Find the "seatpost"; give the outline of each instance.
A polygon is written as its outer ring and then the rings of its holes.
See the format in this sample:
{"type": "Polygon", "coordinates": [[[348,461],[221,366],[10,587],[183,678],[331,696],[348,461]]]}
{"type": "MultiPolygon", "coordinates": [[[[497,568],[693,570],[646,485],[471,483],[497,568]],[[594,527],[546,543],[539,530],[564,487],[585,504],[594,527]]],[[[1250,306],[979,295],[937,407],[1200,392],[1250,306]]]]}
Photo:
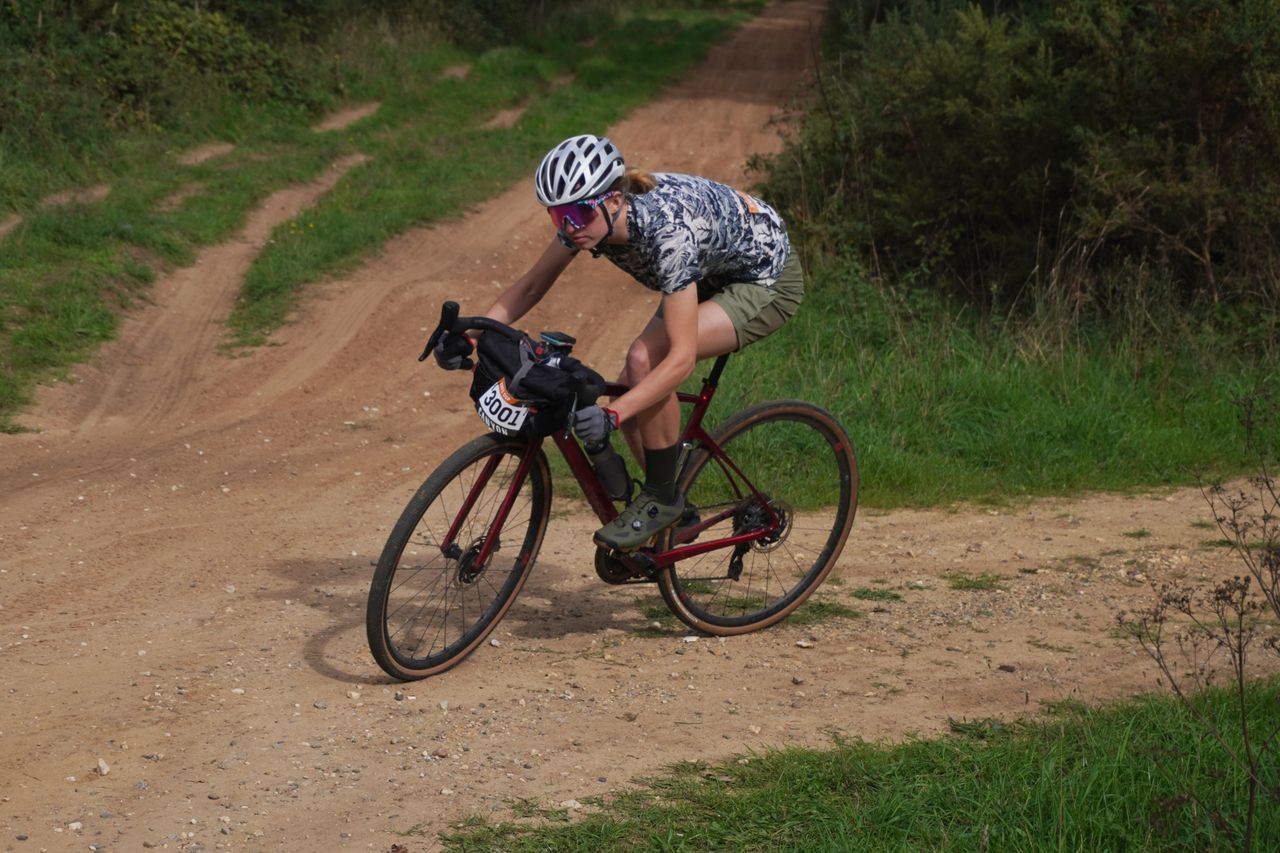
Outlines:
{"type": "Polygon", "coordinates": [[[704,381],[704,385],[712,387],[717,387],[720,378],[729,358],[730,353],[726,353],[717,357],[710,374],[704,381]]]}

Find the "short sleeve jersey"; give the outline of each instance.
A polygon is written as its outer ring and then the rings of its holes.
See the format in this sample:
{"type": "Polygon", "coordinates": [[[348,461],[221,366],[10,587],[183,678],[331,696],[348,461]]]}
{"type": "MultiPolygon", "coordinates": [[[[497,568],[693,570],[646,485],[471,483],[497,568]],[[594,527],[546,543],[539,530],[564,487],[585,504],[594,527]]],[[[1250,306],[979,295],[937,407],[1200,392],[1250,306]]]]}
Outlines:
{"type": "Polygon", "coordinates": [[[677,292],[697,280],[714,292],[731,283],[744,282],[773,287],[791,250],[783,220],[772,208],[758,199],[711,179],[675,173],[655,173],[657,186],[646,193],[628,197],[627,244],[602,244],[599,253],[647,287],[665,294],[677,292]]]}

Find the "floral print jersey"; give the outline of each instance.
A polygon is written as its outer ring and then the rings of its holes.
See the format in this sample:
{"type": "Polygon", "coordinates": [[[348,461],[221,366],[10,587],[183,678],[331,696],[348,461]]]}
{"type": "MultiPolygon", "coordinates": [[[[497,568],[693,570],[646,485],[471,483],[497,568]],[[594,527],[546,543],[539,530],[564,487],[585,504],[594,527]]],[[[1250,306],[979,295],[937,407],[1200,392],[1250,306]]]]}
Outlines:
{"type": "MultiPolygon", "coordinates": [[[[780,275],[791,248],[782,218],[770,207],[759,199],[707,178],[675,173],[654,173],[658,186],[646,193],[628,197],[627,244],[602,244],[597,252],[649,288],[666,294],[676,292],[698,280],[712,293],[731,283],[746,282],[771,288],[780,275]]],[[[562,242],[574,249],[572,243],[561,237],[562,242]]]]}

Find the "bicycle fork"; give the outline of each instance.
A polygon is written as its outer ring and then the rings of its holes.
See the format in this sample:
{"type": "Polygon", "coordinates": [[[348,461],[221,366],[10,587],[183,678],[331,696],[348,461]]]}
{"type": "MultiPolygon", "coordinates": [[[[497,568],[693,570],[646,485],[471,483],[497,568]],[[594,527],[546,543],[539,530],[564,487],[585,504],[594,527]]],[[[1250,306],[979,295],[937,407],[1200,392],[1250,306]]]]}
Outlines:
{"type": "MultiPolygon", "coordinates": [[[[501,503],[488,529],[481,538],[479,551],[470,562],[472,577],[477,576],[487,564],[494,551],[500,548],[500,532],[503,528],[523,484],[540,448],[540,442],[531,442],[522,456],[501,503]]],[[[456,540],[459,532],[500,463],[502,455],[494,454],[486,463],[484,468],[473,484],[456,515],[440,547],[441,554],[449,559],[462,560],[466,553],[456,540]]]]}

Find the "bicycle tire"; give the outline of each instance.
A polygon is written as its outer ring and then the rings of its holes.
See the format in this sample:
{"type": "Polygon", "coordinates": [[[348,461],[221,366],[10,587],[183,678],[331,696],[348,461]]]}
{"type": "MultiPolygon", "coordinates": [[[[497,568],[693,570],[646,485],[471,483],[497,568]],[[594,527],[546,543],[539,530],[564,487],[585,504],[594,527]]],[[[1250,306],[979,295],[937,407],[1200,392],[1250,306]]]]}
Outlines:
{"type": "Polygon", "coordinates": [[[366,616],[367,642],[378,665],[391,676],[409,682],[445,671],[466,658],[488,635],[505,614],[527,578],[544,537],[551,503],[551,477],[545,453],[539,448],[499,536],[499,542],[483,566],[467,562],[477,556],[529,442],[490,434],[472,440],[443,461],[411,498],[392,531],[379,558],[370,588],[366,616]],[[461,523],[450,555],[440,545],[488,463],[495,466],[461,523]],[[506,542],[519,542],[517,550],[509,550],[506,542]]]}
{"type": "MultiPolygon", "coordinates": [[[[739,412],[711,433],[713,440],[768,500],[768,505],[785,520],[777,531],[741,547],[717,549],[659,570],[658,583],[665,603],[677,617],[694,629],[711,635],[737,635],[771,626],[794,612],[826,578],[842,551],[855,517],[858,493],[857,455],[845,430],[829,412],[803,401],[780,400],[759,404],[739,412]],[[826,508],[797,510],[805,502],[826,508]],[[736,557],[738,576],[732,569],[736,557]]],[[[694,448],[683,468],[680,481],[688,507],[685,519],[660,537],[661,550],[735,535],[767,524],[768,512],[722,461],[704,448],[694,448]],[[728,516],[690,540],[692,525],[720,516],[728,516]]]]}

